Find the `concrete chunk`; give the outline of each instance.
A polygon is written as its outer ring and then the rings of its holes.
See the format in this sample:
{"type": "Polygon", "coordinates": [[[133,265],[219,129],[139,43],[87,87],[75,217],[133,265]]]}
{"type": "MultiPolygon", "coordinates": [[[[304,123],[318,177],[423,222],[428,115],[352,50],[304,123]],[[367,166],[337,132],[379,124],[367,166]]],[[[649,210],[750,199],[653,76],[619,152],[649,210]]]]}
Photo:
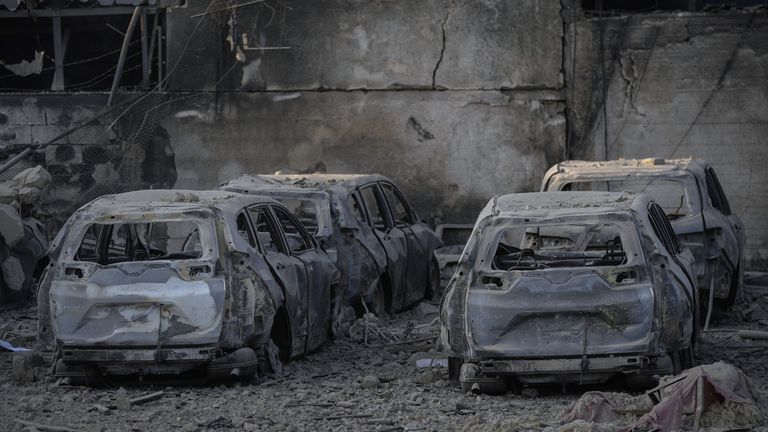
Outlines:
{"type": "Polygon", "coordinates": [[[8,246],[12,248],[24,237],[24,229],[21,217],[16,209],[8,204],[0,203],[0,235],[8,246]]]}
{"type": "Polygon", "coordinates": [[[50,185],[51,181],[51,174],[41,166],[39,165],[24,170],[18,173],[11,181],[12,187],[20,188],[27,187],[32,187],[40,189],[43,189],[50,185]]]}

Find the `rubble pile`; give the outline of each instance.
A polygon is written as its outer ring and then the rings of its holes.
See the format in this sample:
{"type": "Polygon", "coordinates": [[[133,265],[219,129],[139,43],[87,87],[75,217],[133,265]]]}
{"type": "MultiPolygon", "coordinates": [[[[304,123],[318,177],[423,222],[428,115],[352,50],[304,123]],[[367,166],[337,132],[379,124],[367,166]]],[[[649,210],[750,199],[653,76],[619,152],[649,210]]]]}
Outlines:
{"type": "Polygon", "coordinates": [[[0,305],[14,302],[30,296],[33,282],[40,259],[44,257],[48,244],[45,226],[33,216],[39,197],[51,184],[51,175],[40,165],[22,171],[11,179],[0,184],[0,305]]]}
{"type": "Polygon", "coordinates": [[[724,429],[745,428],[754,428],[763,424],[763,416],[756,402],[761,398],[750,380],[738,367],[722,362],[690,368],[675,377],[663,377],[659,386],[643,395],[634,396],[618,393],[589,392],[584,394],[569,410],[564,417],[566,424],[576,421],[612,424],[615,431],[652,430],[697,430],[701,427],[711,427],[724,429]]]}
{"type": "MultiPolygon", "coordinates": [[[[571,411],[585,390],[578,387],[556,387],[495,396],[467,394],[449,380],[433,338],[439,330],[433,304],[423,303],[412,310],[393,316],[369,321],[369,328],[387,329],[395,341],[385,342],[370,332],[367,345],[362,338],[363,321],[358,319],[355,328],[311,355],[286,364],[283,375],[256,382],[198,387],[154,385],[94,388],[59,386],[46,372],[51,364],[51,353],[42,353],[43,365],[32,359],[27,377],[35,373],[35,381],[15,382],[12,361],[16,354],[0,350],[0,413],[6,420],[6,430],[19,431],[31,425],[60,427],[72,430],[96,431],[115,430],[161,430],[204,431],[226,428],[249,431],[284,430],[457,431],[614,431],[635,421],[654,405],[643,401],[644,394],[603,393],[612,404],[625,406],[618,413],[619,420],[612,423],[577,419],[563,424],[560,416],[571,411]]],[[[760,397],[756,404],[762,413],[768,408],[768,375],[763,357],[768,341],[743,341],[733,332],[718,331],[707,334],[707,342],[698,348],[703,362],[712,363],[724,358],[750,377],[752,387],[760,397]]],[[[17,345],[40,350],[35,344],[35,306],[0,312],[0,336],[17,345]]],[[[712,403],[702,417],[702,430],[718,430],[714,427],[706,429],[710,416],[721,417],[722,407],[712,403]]],[[[727,324],[735,329],[752,327],[752,323],[727,324]]]]}

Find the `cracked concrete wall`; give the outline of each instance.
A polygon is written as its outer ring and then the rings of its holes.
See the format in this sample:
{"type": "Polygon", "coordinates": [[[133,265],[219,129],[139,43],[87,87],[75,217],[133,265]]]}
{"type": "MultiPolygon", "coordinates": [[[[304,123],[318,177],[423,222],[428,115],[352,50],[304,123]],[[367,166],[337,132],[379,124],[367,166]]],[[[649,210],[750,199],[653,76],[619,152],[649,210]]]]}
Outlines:
{"type": "Polygon", "coordinates": [[[221,92],[196,104],[175,106],[176,114],[163,121],[174,147],[179,175],[177,187],[208,188],[241,173],[270,173],[276,170],[383,173],[401,185],[422,216],[470,223],[488,199],[495,194],[535,190],[548,165],[561,160],[565,153],[565,127],[562,99],[562,24],[559,1],[542,0],[425,1],[391,0],[374,2],[358,0],[271,1],[195,18],[206,13],[205,1],[169,13],[169,69],[181,58],[168,86],[174,92],[217,90],[221,92]],[[196,28],[195,36],[186,38],[196,28]]]}
{"type": "Polygon", "coordinates": [[[179,176],[176,187],[209,188],[244,173],[271,173],[279,169],[287,173],[321,171],[346,173],[365,172],[384,174],[395,180],[422,217],[431,220],[436,217],[444,221],[474,221],[480,208],[495,194],[535,190],[549,165],[562,159],[565,128],[563,105],[555,96],[534,92],[454,91],[332,92],[261,93],[236,93],[196,98],[194,104],[181,103],[174,106],[175,113],[165,119],[162,125],[169,133],[176,155],[179,176]]]}
{"type": "Polygon", "coordinates": [[[169,13],[169,65],[174,65],[182,52],[193,29],[199,27],[169,85],[173,90],[191,90],[210,89],[219,81],[218,88],[230,90],[391,89],[453,89],[562,88],[562,25],[559,2],[550,0],[462,0],[389,0],[375,2],[356,0],[299,1],[299,0],[267,2],[235,9],[232,15],[210,14],[201,20],[191,16],[207,12],[203,1],[169,13]],[[236,63],[232,60],[236,55],[243,63],[236,63]],[[195,70],[195,74],[181,72],[195,70]]]}
{"type": "Polygon", "coordinates": [[[566,27],[565,64],[568,87],[569,157],[587,159],[697,156],[712,163],[735,211],[743,218],[747,233],[747,256],[753,268],[768,268],[768,229],[763,222],[768,210],[768,149],[764,142],[768,134],[768,14],[744,12],[709,14],[658,14],[575,21],[566,27]]]}

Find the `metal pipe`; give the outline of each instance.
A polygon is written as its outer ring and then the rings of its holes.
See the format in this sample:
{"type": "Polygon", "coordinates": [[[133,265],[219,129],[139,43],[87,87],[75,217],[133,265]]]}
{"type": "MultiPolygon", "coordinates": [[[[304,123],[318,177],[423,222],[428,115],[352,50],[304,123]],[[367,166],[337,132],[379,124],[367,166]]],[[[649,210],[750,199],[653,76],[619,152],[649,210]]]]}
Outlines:
{"type": "Polygon", "coordinates": [[[135,28],[141,12],[141,7],[137,6],[133,13],[124,37],[112,85],[107,104],[107,106],[111,106],[112,100],[120,82],[131,37],[135,28]]]}
{"type": "Polygon", "coordinates": [[[25,158],[28,154],[32,152],[33,147],[27,147],[21,152],[12,158],[1,167],[0,168],[0,174],[5,172],[17,163],[25,158]]]}

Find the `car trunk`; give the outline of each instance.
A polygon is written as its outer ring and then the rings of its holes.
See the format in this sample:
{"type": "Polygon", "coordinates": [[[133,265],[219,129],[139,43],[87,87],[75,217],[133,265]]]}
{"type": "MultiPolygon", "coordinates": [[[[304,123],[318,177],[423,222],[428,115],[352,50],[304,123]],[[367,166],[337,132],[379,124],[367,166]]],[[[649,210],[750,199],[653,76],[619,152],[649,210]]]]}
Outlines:
{"type": "Polygon", "coordinates": [[[137,347],[142,346],[159,347],[212,344],[217,343],[221,331],[225,294],[225,279],[220,277],[183,276],[179,269],[209,268],[210,263],[203,261],[159,261],[155,262],[128,262],[103,266],[87,263],[72,264],[71,273],[87,275],[82,281],[75,277],[65,280],[60,279],[52,282],[50,298],[56,337],[65,346],[89,347],[102,346],[137,347]]]}
{"type": "Polygon", "coordinates": [[[646,352],[652,339],[652,325],[654,313],[654,295],[649,282],[636,282],[632,279],[609,283],[605,273],[591,269],[568,268],[517,272],[491,271],[478,274],[484,284],[469,290],[467,301],[468,324],[475,357],[494,358],[526,358],[641,353],[646,352]]]}

